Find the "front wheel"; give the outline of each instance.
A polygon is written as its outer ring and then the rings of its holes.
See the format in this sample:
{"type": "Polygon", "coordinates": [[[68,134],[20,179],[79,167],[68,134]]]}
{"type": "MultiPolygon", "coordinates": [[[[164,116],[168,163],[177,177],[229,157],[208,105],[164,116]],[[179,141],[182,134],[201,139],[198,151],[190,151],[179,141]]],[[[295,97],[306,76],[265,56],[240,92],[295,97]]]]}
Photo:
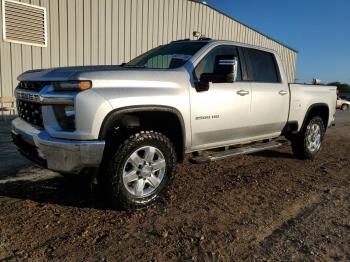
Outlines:
{"type": "Polygon", "coordinates": [[[292,146],[293,152],[298,158],[303,159],[314,159],[321,147],[321,145],[325,132],[325,127],[323,121],[319,116],[315,116],[310,119],[306,125],[300,132],[292,141],[292,146]]]}
{"type": "Polygon", "coordinates": [[[131,136],[123,143],[119,147],[114,155],[111,159],[105,174],[101,176],[102,182],[109,194],[113,204],[128,209],[145,207],[151,204],[165,194],[174,176],[176,165],[176,155],[174,147],[171,142],[167,137],[160,133],[152,131],[144,131],[131,136]]]}

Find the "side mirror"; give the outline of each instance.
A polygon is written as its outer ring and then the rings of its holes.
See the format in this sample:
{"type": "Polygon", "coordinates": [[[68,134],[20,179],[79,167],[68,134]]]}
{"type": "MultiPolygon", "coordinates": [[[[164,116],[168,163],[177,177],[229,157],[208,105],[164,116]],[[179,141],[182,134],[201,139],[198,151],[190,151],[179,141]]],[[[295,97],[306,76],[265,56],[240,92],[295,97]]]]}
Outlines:
{"type": "Polygon", "coordinates": [[[209,82],[212,82],[211,78],[212,74],[208,74],[204,73],[200,75],[200,79],[195,84],[195,88],[197,92],[201,92],[208,91],[209,89],[209,82]]]}

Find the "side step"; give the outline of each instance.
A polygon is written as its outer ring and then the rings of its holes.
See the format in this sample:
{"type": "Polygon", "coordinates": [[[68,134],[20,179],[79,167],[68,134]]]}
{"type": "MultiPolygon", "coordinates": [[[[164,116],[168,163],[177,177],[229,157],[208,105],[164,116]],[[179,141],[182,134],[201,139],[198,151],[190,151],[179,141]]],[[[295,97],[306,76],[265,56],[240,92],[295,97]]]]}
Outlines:
{"type": "Polygon", "coordinates": [[[238,148],[228,150],[219,152],[214,152],[209,155],[203,156],[197,156],[190,159],[191,162],[196,164],[205,163],[213,161],[219,160],[230,157],[240,155],[253,153],[285,146],[289,144],[288,141],[282,140],[278,140],[280,141],[273,141],[261,144],[256,144],[238,148]]]}

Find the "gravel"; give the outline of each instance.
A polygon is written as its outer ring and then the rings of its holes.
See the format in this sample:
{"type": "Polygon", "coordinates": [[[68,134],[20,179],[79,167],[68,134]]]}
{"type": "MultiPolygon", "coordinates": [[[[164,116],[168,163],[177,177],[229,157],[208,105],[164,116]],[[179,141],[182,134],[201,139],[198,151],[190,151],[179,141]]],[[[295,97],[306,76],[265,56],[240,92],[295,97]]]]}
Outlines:
{"type": "Polygon", "coordinates": [[[151,208],[132,212],[111,209],[97,196],[96,192],[76,178],[65,178],[56,173],[37,167],[18,154],[9,137],[10,124],[0,123],[0,260],[16,261],[20,260],[105,261],[165,261],[170,260],[193,261],[271,260],[290,261],[294,260],[319,261],[350,261],[350,112],[337,112],[337,126],[328,130],[321,152],[313,162],[294,159],[290,147],[198,165],[191,165],[188,159],[178,167],[176,179],[167,198],[151,208]]]}

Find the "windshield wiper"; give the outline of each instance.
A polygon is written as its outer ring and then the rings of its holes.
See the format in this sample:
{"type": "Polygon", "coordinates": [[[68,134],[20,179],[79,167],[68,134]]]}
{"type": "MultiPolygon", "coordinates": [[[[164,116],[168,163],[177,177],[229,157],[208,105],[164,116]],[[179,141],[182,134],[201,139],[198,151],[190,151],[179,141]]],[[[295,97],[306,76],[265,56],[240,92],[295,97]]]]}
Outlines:
{"type": "Polygon", "coordinates": [[[120,66],[127,68],[145,68],[145,66],[143,65],[133,65],[123,64],[120,66]]]}

